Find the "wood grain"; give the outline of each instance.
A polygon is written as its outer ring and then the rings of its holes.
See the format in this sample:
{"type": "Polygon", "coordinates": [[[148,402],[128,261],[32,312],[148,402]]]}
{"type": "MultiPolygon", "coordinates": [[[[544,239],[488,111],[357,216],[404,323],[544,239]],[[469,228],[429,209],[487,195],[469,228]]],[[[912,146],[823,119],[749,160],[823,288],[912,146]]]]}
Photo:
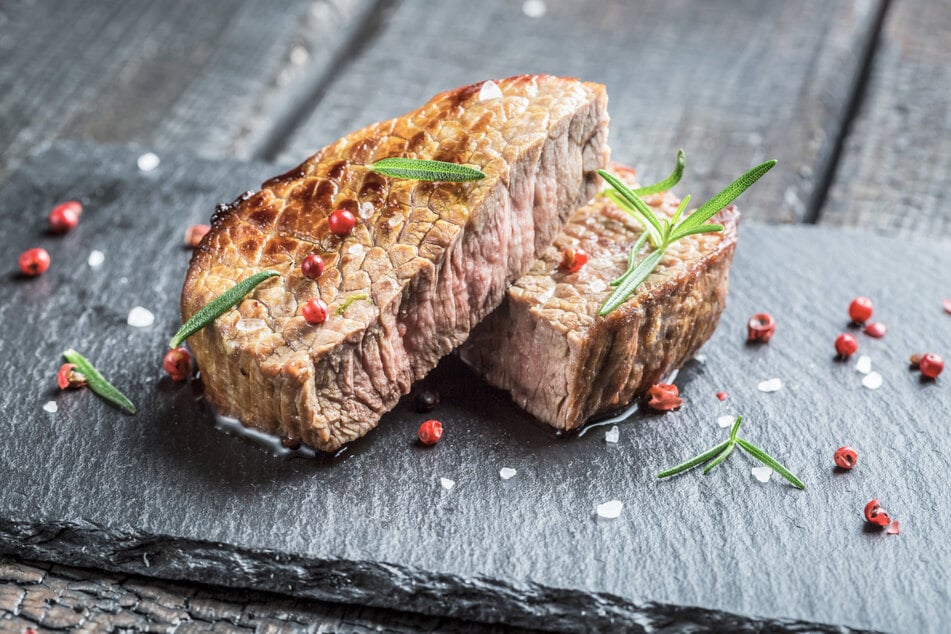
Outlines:
{"type": "Polygon", "coordinates": [[[820,223],[836,226],[863,226],[880,233],[900,236],[923,235],[951,238],[951,126],[951,48],[948,37],[951,32],[951,3],[923,0],[892,1],[874,59],[866,95],[844,147],[842,159],[837,167],[829,198],[820,215],[820,223]]]}
{"type": "Polygon", "coordinates": [[[679,190],[697,197],[711,195],[755,163],[768,158],[780,159],[780,166],[739,201],[753,219],[789,222],[808,217],[811,198],[828,164],[881,3],[813,0],[793,3],[778,0],[733,2],[694,0],[580,3],[567,0],[548,0],[546,13],[538,19],[525,16],[521,2],[472,3],[465,0],[449,0],[437,3],[404,2],[393,9],[380,32],[333,82],[311,115],[290,138],[282,159],[296,162],[337,137],[373,121],[401,114],[439,91],[489,78],[536,72],[560,74],[606,83],[611,97],[611,142],[615,158],[639,168],[647,180],[668,174],[679,146],[688,152],[687,175],[679,190]]]}
{"type": "Polygon", "coordinates": [[[29,153],[57,138],[140,144],[165,152],[185,152],[208,156],[252,157],[302,100],[308,100],[375,2],[371,0],[291,0],[274,9],[250,0],[225,0],[221,2],[128,2],[120,0],[86,3],[42,2],[17,1],[0,5],[0,160],[0,178],[29,153]]]}

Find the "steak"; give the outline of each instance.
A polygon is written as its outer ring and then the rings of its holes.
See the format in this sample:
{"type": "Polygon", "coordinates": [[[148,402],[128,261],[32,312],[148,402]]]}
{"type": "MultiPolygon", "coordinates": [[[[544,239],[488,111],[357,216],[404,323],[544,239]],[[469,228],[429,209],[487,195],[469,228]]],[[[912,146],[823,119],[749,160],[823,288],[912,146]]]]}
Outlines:
{"type": "Polygon", "coordinates": [[[355,132],[324,148],[294,170],[265,182],[259,192],[247,194],[214,215],[211,228],[192,257],[180,300],[183,320],[248,275],[270,268],[282,274],[263,283],[235,307],[189,339],[205,385],[205,394],[222,414],[238,418],[244,424],[330,452],[365,434],[444,356],[465,340],[472,328],[502,302],[507,286],[524,274],[560,230],[565,219],[597,191],[597,170],[608,161],[606,97],[604,86],[550,76],[516,76],[487,85],[477,84],[439,94],[418,110],[355,132]],[[486,173],[484,180],[458,183],[391,179],[371,171],[365,166],[389,156],[431,159],[470,165],[486,173]],[[358,222],[343,238],[328,230],[328,217],[335,209],[351,210],[358,222]],[[301,315],[302,305],[319,296],[329,307],[329,319],[320,325],[309,325],[301,315]],[[310,253],[320,254],[327,267],[316,280],[302,276],[301,261],[310,253]]]}
{"type": "MultiPolygon", "coordinates": [[[[630,248],[642,231],[639,223],[605,197],[599,197],[572,216],[561,233],[528,272],[509,289],[505,303],[476,328],[461,350],[462,359],[494,386],[510,391],[515,402],[539,419],[559,429],[575,429],[595,415],[620,408],[692,357],[714,332],[726,302],[729,270],[737,236],[738,212],[731,206],[721,211],[714,219],[725,227],[722,232],[693,235],[671,244],[657,268],[624,304],[604,317],[598,317],[599,308],[614,289],[608,285],[627,269],[630,248]],[[563,249],[583,249],[590,258],[576,274],[559,270],[563,249]]],[[[644,199],[659,217],[671,217],[681,201],[668,192],[644,199]]],[[[634,170],[614,165],[611,170],[631,186],[636,186],[634,170]]]]}

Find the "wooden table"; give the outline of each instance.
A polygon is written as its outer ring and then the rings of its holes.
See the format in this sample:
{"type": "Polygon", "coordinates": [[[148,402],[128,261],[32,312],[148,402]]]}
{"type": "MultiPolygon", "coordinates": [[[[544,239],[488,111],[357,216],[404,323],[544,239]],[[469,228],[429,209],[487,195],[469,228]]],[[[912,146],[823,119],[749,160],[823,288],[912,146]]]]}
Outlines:
{"type": "MultiPolygon", "coordinates": [[[[60,138],[131,145],[158,153],[295,162],[345,132],[410,109],[438,91],[487,78],[532,71],[570,75],[607,84],[611,98],[613,157],[637,166],[648,181],[667,173],[679,146],[689,154],[683,189],[705,196],[755,162],[776,156],[781,166],[743,199],[746,216],[759,221],[860,227],[887,235],[951,238],[951,117],[951,52],[945,37],[951,30],[951,5],[926,0],[806,1],[672,0],[644,2],[503,1],[291,0],[267,5],[248,0],[149,3],[114,0],[93,3],[13,2],[0,5],[0,184],[31,154],[60,138]]],[[[118,628],[181,632],[208,629],[246,631],[511,631],[507,628],[255,593],[164,582],[0,558],[0,629],[108,631],[118,628]]]]}

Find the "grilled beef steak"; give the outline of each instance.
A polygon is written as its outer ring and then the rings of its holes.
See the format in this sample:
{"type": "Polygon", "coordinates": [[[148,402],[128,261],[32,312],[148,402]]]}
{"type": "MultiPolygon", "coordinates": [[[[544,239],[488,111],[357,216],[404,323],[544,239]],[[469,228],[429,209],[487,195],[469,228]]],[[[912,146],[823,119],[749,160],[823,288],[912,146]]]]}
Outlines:
{"type": "MultiPolygon", "coordinates": [[[[724,308],[728,287],[728,275],[736,240],[738,214],[732,206],[720,212],[714,219],[725,227],[723,232],[692,235],[671,245],[657,268],[624,304],[603,318],[596,314],[613,289],[608,284],[626,270],[630,248],[642,230],[637,222],[603,196],[572,215],[562,232],[529,271],[509,289],[505,303],[476,328],[461,350],[462,358],[493,385],[510,391],[515,401],[538,418],[559,429],[575,429],[591,416],[619,408],[690,358],[713,333],[724,308]],[[559,269],[563,249],[581,247],[590,258],[576,274],[559,269]]],[[[680,202],[670,192],[645,199],[658,216],[670,217],[680,202]]],[[[632,169],[614,165],[611,170],[630,185],[636,185],[632,169]]]]}
{"type": "Polygon", "coordinates": [[[249,425],[330,451],[367,433],[413,384],[467,337],[472,327],[500,304],[508,285],[523,275],[560,230],[565,219],[597,191],[597,170],[608,160],[606,98],[604,86],[548,76],[519,76],[496,82],[498,90],[478,84],[442,93],[418,110],[349,135],[323,149],[291,172],[273,179],[220,212],[192,258],[180,301],[184,320],[244,277],[268,268],[282,275],[262,284],[235,308],[189,339],[210,400],[223,412],[249,425]],[[364,167],[385,157],[409,157],[467,164],[487,173],[484,180],[460,183],[390,179],[364,167]],[[343,238],[328,230],[328,217],[335,209],[351,210],[358,222],[343,238]],[[329,319],[320,325],[307,325],[300,307],[317,296],[329,305],[329,319]],[[320,254],[327,266],[316,281],[301,275],[301,261],[310,253],[320,254]]]}

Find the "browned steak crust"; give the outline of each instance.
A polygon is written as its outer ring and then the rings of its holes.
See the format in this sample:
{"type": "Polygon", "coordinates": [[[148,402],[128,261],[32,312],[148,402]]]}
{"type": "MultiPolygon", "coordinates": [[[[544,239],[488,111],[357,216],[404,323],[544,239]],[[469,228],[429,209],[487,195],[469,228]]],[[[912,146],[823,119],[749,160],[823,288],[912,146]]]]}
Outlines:
{"type": "MultiPolygon", "coordinates": [[[[627,302],[604,318],[596,316],[601,305],[613,290],[608,283],[625,272],[630,248],[641,232],[639,224],[604,197],[600,197],[573,215],[550,249],[546,249],[530,271],[512,286],[503,305],[478,326],[462,348],[462,358],[495,386],[511,391],[514,401],[540,419],[560,429],[578,428],[591,416],[619,408],[690,358],[714,332],[726,302],[729,269],[735,245],[738,214],[733,206],[721,211],[715,220],[725,226],[725,231],[687,237],[670,246],[660,264],[627,302]],[[590,255],[588,263],[575,274],[558,271],[563,248],[580,248],[590,255]]],[[[667,192],[645,199],[658,215],[671,216],[681,201],[667,192]]],[[[615,165],[611,169],[631,185],[636,185],[634,170],[615,165]]]]}
{"type": "Polygon", "coordinates": [[[473,326],[501,303],[507,285],[523,274],[558,232],[567,216],[596,192],[596,170],[608,160],[606,98],[603,86],[549,76],[519,76],[496,82],[503,96],[494,98],[478,84],[442,93],[418,110],[348,135],[216,216],[213,227],[193,256],[181,297],[183,320],[244,277],[269,268],[282,274],[262,284],[236,307],[188,340],[202,373],[208,398],[226,415],[235,416],[247,425],[295,439],[328,451],[365,434],[437,361],[465,339],[473,326]],[[488,175],[484,180],[465,183],[432,183],[385,178],[362,167],[379,159],[397,156],[442,160],[476,166],[488,175]],[[299,312],[302,305],[318,295],[330,306],[330,319],[319,326],[308,325],[299,312]],[[350,235],[342,238],[329,232],[327,218],[334,209],[352,210],[358,221],[350,235]],[[328,265],[317,281],[302,277],[299,264],[308,253],[319,253],[328,265]],[[346,300],[366,294],[339,314],[346,300]]]}

